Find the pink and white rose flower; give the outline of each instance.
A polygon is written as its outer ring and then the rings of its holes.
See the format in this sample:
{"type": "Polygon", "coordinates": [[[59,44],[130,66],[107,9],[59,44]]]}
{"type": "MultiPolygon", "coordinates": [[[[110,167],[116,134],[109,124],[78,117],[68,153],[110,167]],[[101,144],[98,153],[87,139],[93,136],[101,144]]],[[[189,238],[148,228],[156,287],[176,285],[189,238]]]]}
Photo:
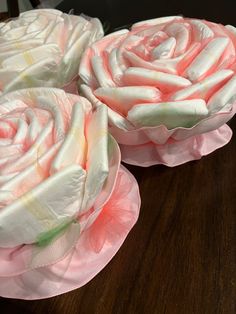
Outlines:
{"type": "Polygon", "coordinates": [[[81,91],[96,106],[102,103],[108,105],[108,110],[110,131],[119,143],[121,148],[122,158],[125,162],[142,166],[149,166],[155,164],[164,164],[170,166],[175,166],[191,160],[198,159],[229,142],[233,131],[225,124],[234,115],[236,108],[236,29],[232,26],[225,26],[203,20],[184,18],[180,16],[170,16],[140,22],[133,25],[130,31],[125,29],[111,34],[93,44],[86,51],[81,61],[79,73],[82,80],[81,91]]]}
{"type": "Polygon", "coordinates": [[[139,191],[135,179],[124,167],[120,167],[120,153],[118,145],[108,132],[107,125],[107,107],[102,105],[93,110],[88,100],[77,95],[70,94],[55,88],[31,88],[11,92],[0,97],[0,265],[0,296],[25,299],[37,299],[49,297],[75,289],[88,282],[107,264],[117,251],[137,219],[140,205],[139,191]]]}

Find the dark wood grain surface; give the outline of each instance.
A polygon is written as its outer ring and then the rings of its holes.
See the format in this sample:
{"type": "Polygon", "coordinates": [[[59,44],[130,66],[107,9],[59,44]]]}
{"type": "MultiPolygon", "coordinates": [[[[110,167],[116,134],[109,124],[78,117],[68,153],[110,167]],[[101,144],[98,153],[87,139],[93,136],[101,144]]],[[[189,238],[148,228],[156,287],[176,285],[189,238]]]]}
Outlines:
{"type": "MultiPolygon", "coordinates": [[[[236,158],[236,139],[235,135],[227,146],[198,161],[190,162],[184,165],[173,168],[158,166],[147,168],[127,166],[137,179],[140,186],[142,201],[141,213],[138,222],[129,235],[119,252],[100,274],[85,286],[72,292],[54,298],[38,301],[25,301],[0,298],[0,305],[1,313],[44,314],[48,313],[59,314],[106,314],[110,313],[119,314],[148,313],[167,314],[236,314],[236,158]]],[[[236,119],[230,124],[236,133],[236,119]]]]}

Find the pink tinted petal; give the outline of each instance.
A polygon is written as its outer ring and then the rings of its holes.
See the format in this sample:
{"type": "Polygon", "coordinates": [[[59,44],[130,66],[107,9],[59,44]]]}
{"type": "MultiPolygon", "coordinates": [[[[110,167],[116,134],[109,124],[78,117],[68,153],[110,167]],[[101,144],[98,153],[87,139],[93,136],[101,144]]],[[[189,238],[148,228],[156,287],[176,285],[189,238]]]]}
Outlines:
{"type": "Polygon", "coordinates": [[[124,51],[123,56],[129,61],[132,66],[137,67],[146,68],[152,70],[161,71],[165,73],[176,74],[177,74],[176,70],[172,67],[170,65],[166,65],[166,62],[158,63],[152,63],[144,60],[137,55],[131,51],[124,51]]]}
{"type": "Polygon", "coordinates": [[[174,55],[177,56],[185,52],[190,42],[190,29],[189,31],[190,26],[189,24],[187,28],[186,25],[185,25],[181,23],[172,23],[168,25],[167,26],[164,30],[169,36],[172,36],[176,38],[176,46],[175,50],[174,55]]]}
{"type": "Polygon", "coordinates": [[[180,76],[170,74],[143,68],[134,67],[130,67],[125,71],[123,76],[123,80],[126,85],[141,86],[145,85],[148,86],[154,86],[160,89],[163,93],[173,92],[180,89],[188,86],[192,84],[191,83],[190,81],[180,76]]]}
{"type": "Polygon", "coordinates": [[[136,104],[143,103],[143,102],[148,103],[157,102],[161,100],[161,94],[158,89],[152,87],[144,86],[140,87],[132,86],[126,87],[102,87],[98,89],[94,92],[95,96],[106,104],[109,104],[110,107],[115,110],[122,113],[122,114],[127,115],[128,111],[136,104]]]}
{"type": "Polygon", "coordinates": [[[0,121],[0,134],[1,138],[7,138],[9,139],[13,138],[16,132],[16,130],[6,121],[0,121]]]}
{"type": "Polygon", "coordinates": [[[212,38],[214,37],[214,33],[209,26],[205,22],[205,21],[198,20],[196,19],[197,20],[192,20],[191,22],[193,30],[193,37],[194,41],[205,42],[206,42],[212,38]]]}
{"type": "Polygon", "coordinates": [[[1,158],[9,157],[12,156],[17,155],[23,152],[23,145],[21,144],[11,144],[13,145],[9,145],[2,147],[0,147],[0,154],[1,158]]]}
{"type": "Polygon", "coordinates": [[[172,57],[176,47],[176,39],[173,37],[169,37],[154,48],[151,52],[151,56],[153,60],[158,59],[168,59],[172,57]]]}
{"type": "Polygon", "coordinates": [[[203,99],[208,100],[210,96],[214,93],[221,87],[233,76],[234,72],[230,70],[220,70],[210,75],[201,81],[201,82],[193,84],[173,94],[170,98],[172,100],[179,101],[177,100],[190,99],[195,99],[199,98],[203,99]]]}

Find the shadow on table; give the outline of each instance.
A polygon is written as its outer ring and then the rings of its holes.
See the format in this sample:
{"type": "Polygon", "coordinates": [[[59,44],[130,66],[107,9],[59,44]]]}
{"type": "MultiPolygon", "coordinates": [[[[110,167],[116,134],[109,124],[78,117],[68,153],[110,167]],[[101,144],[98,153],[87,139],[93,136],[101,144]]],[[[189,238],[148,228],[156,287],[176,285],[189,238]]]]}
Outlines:
{"type": "Polygon", "coordinates": [[[18,314],[32,314],[34,313],[30,310],[24,307],[20,304],[19,304],[18,300],[8,299],[0,297],[0,303],[1,313],[18,314]]]}

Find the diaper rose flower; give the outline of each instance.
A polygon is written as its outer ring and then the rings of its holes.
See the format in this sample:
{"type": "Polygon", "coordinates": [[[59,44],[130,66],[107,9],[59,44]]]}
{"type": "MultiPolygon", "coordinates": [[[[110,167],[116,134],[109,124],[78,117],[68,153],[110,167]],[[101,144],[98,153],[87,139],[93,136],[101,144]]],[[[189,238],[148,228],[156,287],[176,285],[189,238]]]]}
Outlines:
{"type": "Polygon", "coordinates": [[[88,20],[80,16],[65,14],[60,11],[52,9],[39,9],[21,13],[19,17],[6,22],[0,23],[0,91],[7,92],[22,88],[46,86],[49,87],[63,87],[68,91],[76,91],[74,80],[77,78],[80,58],[84,50],[89,44],[103,36],[103,31],[102,26],[99,20],[95,18],[88,20]]]}
{"type": "Polygon", "coordinates": [[[53,88],[30,88],[12,92],[0,97],[0,261],[1,265],[0,276],[0,296],[27,299],[40,299],[63,293],[85,284],[105,266],[117,251],[137,219],[140,203],[138,188],[135,179],[124,167],[120,168],[120,154],[118,146],[107,130],[107,108],[102,105],[93,110],[89,101],[80,96],[66,93],[62,90],[53,88]]]}
{"type": "Polygon", "coordinates": [[[134,24],[130,31],[123,30],[110,34],[92,45],[86,51],[82,59],[79,72],[82,80],[81,90],[95,106],[103,103],[108,106],[109,121],[110,131],[120,144],[123,160],[128,163],[144,166],[149,166],[155,164],[164,164],[170,166],[175,166],[191,160],[198,159],[229,142],[233,131],[225,124],[235,114],[236,84],[236,32],[234,27],[222,25],[203,20],[184,18],[180,16],[173,16],[154,19],[134,24]]]}

